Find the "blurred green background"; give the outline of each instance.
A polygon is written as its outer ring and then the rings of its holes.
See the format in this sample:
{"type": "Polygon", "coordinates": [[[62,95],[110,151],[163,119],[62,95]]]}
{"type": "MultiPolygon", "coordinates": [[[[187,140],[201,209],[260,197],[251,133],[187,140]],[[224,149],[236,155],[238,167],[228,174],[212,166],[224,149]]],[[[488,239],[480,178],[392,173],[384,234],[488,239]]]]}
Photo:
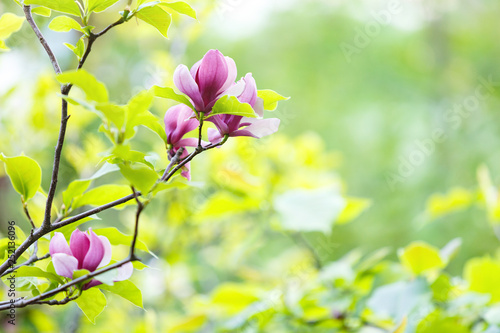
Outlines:
{"type": "MultiPolygon", "coordinates": [[[[166,41],[152,28],[134,20],[117,28],[97,43],[86,67],[108,86],[113,101],[125,103],[131,95],[154,84],[171,85],[173,71],[180,62],[190,66],[213,47],[236,61],[239,77],[252,71],[259,89],[272,89],[292,98],[271,115],[282,119],[280,133],[288,138],[287,148],[298,156],[305,155],[321,162],[327,151],[332,163],[324,163],[322,172],[338,176],[347,195],[373,200],[371,206],[351,223],[335,227],[328,239],[331,250],[323,261],[339,259],[355,247],[369,252],[389,245],[392,258],[397,259],[396,250],[414,240],[424,240],[439,248],[455,237],[461,237],[464,245],[447,270],[460,275],[465,260],[496,251],[498,244],[483,210],[475,207],[436,219],[429,218],[427,200],[434,193],[444,193],[457,185],[474,193],[477,188],[476,169],[483,164],[489,167],[495,184],[499,183],[500,144],[499,85],[484,86],[484,81],[500,82],[498,59],[500,53],[498,16],[500,3],[496,1],[338,1],[334,0],[270,1],[221,0],[191,2],[198,13],[198,21],[176,15],[166,41]],[[433,139],[436,131],[445,135],[441,140],[433,139]],[[477,98],[477,88],[484,94],[485,98],[477,98]]],[[[48,185],[55,132],[58,124],[56,85],[46,58],[26,24],[9,41],[11,52],[0,55],[0,122],[2,128],[0,150],[11,156],[22,152],[37,159],[44,169],[44,186],[48,185]],[[35,96],[31,104],[25,96],[35,96]]],[[[84,111],[73,117],[83,133],[69,133],[68,158],[63,162],[62,185],[73,178],[91,175],[100,158],[84,147],[107,147],[96,131],[100,122],[84,111]]],[[[18,197],[9,188],[9,182],[4,177],[0,183],[1,218],[23,220],[22,211],[16,208],[18,197]]],[[[63,41],[77,42],[77,34],[45,31],[65,69],[75,65],[74,55],[62,46],[63,41]]],[[[255,245],[257,258],[276,256],[278,248],[291,247],[295,242],[279,232],[267,230],[273,243],[255,245]]],[[[194,182],[207,179],[205,166],[224,162],[204,158],[194,162],[194,182]]],[[[101,28],[117,18],[116,11],[124,7],[120,1],[109,13],[96,15],[91,23],[101,28]]],[[[137,145],[162,156],[161,145],[150,147],[148,133],[139,131],[137,145]]],[[[318,252],[317,233],[304,233],[305,241],[318,252]]],[[[21,14],[12,1],[1,0],[0,12],[9,10],[21,14]]],[[[266,230],[261,221],[268,215],[256,213],[246,217],[266,230]]],[[[150,220],[163,213],[162,202],[151,208],[150,220]]],[[[169,104],[156,103],[154,112],[161,118],[169,104]]],[[[154,239],[155,231],[146,228],[144,237],[154,239]]],[[[186,201],[197,202],[196,189],[186,201]]],[[[51,19],[39,18],[40,25],[45,27],[51,19]]],[[[165,236],[170,245],[180,242],[165,236]]],[[[115,217],[114,213],[105,213],[103,219],[115,217]]],[[[224,274],[217,272],[217,278],[224,281],[224,274]]],[[[257,147],[254,159],[259,159],[260,151],[257,147]]],[[[209,197],[212,190],[200,190],[209,197]]],[[[196,228],[194,223],[184,230],[196,228]]],[[[190,251],[203,251],[195,247],[190,251]]]]}

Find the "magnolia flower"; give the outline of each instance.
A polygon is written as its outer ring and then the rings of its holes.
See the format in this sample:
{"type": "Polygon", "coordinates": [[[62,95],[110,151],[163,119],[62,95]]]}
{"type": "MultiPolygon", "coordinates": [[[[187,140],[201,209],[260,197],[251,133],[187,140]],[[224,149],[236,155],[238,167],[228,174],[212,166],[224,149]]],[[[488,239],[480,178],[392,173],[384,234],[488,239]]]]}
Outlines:
{"type": "MultiPolygon", "coordinates": [[[[278,130],[280,122],[278,118],[263,119],[224,114],[212,116],[209,119],[218,129],[208,128],[208,137],[211,143],[215,143],[220,142],[222,138],[226,135],[230,137],[245,136],[260,138],[274,133],[278,130]]],[[[240,102],[250,104],[258,116],[262,118],[263,110],[263,101],[257,95],[257,89],[255,81],[250,72],[236,84],[245,86],[243,90],[237,97],[240,102]]]]}
{"type": "Polygon", "coordinates": [[[218,50],[209,50],[202,59],[194,64],[190,71],[185,65],[179,65],[174,72],[174,82],[177,88],[191,99],[197,111],[209,112],[215,103],[224,93],[227,89],[234,85],[237,74],[236,64],[233,59],[226,57],[218,50]]]}
{"type": "MultiPolygon", "coordinates": [[[[168,153],[171,159],[181,147],[196,147],[198,143],[198,139],[194,138],[183,138],[184,135],[193,130],[199,126],[199,121],[194,116],[194,112],[188,106],[181,104],[172,107],[168,109],[164,117],[165,127],[165,131],[167,135],[167,142],[171,147],[168,153]]],[[[190,181],[190,164],[188,163],[182,167],[181,175],[190,181]]],[[[188,156],[189,154],[185,148],[180,157],[182,159],[188,156]]]]}
{"type": "MultiPolygon", "coordinates": [[[[59,275],[69,278],[73,278],[73,272],[81,269],[85,269],[91,272],[109,264],[111,259],[111,245],[108,239],[103,236],[97,236],[90,227],[88,233],[75,229],[70,238],[69,246],[63,234],[56,231],[50,242],[49,249],[55,271],[59,275]]],[[[117,271],[116,281],[120,281],[128,279],[132,275],[133,269],[133,265],[129,262],[116,269],[117,271]]],[[[103,283],[98,280],[98,276],[84,286],[84,290],[103,283]]]]}

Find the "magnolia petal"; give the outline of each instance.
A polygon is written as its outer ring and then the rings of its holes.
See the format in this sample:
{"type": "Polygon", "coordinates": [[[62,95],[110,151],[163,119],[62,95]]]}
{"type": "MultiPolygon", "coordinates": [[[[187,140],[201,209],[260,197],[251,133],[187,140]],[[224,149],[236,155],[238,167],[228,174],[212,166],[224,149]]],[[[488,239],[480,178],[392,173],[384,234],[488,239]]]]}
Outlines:
{"type": "Polygon", "coordinates": [[[117,268],[117,274],[115,282],[117,281],[121,281],[129,279],[132,275],[133,271],[133,264],[130,262],[127,263],[117,268]]]}
{"type": "Polygon", "coordinates": [[[103,245],[104,249],[104,254],[102,259],[97,268],[99,268],[107,265],[110,263],[112,255],[112,249],[111,244],[107,237],[100,235],[98,237],[103,245]]]}
{"type": "Polygon", "coordinates": [[[255,80],[252,75],[251,73],[247,73],[245,77],[241,80],[245,82],[245,88],[242,93],[238,96],[238,100],[243,103],[249,103],[253,108],[255,104],[257,99],[257,89],[255,80]]]}
{"type": "Polygon", "coordinates": [[[51,255],[54,268],[57,274],[68,278],[72,278],[74,271],[78,269],[78,260],[74,257],[65,253],[56,253],[51,255]]]}
{"type": "Polygon", "coordinates": [[[219,93],[223,92],[234,84],[235,81],[237,76],[237,68],[235,63],[233,59],[229,57],[225,56],[224,59],[225,59],[228,71],[226,80],[222,87],[220,88],[219,93]]]}
{"type": "Polygon", "coordinates": [[[210,142],[215,144],[220,142],[223,136],[224,135],[221,135],[219,131],[213,128],[208,128],[207,132],[208,138],[210,142]]]}
{"type": "Polygon", "coordinates": [[[104,256],[105,250],[104,246],[100,238],[93,232],[91,228],[89,228],[89,232],[90,246],[88,251],[83,261],[82,268],[88,270],[92,272],[98,267],[104,256]]]}
{"type": "Polygon", "coordinates": [[[59,232],[55,232],[55,233],[50,242],[49,249],[49,251],[51,256],[57,253],[64,253],[68,255],[72,256],[72,253],[70,248],[63,234],[59,232]]]}
{"type": "Polygon", "coordinates": [[[194,113],[187,105],[179,104],[168,109],[166,113],[164,118],[165,126],[165,131],[167,135],[168,143],[174,146],[179,146],[178,142],[182,139],[183,136],[193,130],[199,126],[199,121],[194,118],[194,113]]]}
{"type": "Polygon", "coordinates": [[[258,97],[257,98],[255,104],[253,107],[253,108],[255,112],[258,116],[260,118],[262,118],[264,113],[264,101],[262,98],[258,97]]]}
{"type": "Polygon", "coordinates": [[[72,255],[78,260],[78,268],[81,269],[85,257],[89,249],[90,241],[86,233],[81,231],[77,227],[73,232],[70,238],[70,247],[72,255]]]}
{"type": "Polygon", "coordinates": [[[90,288],[95,286],[100,285],[103,283],[99,281],[96,279],[92,279],[92,280],[83,286],[83,290],[86,290],[90,288]]]}
{"type": "Polygon", "coordinates": [[[230,87],[226,90],[224,91],[223,95],[234,96],[238,97],[239,96],[244,92],[246,84],[245,83],[243,80],[241,80],[236,83],[235,83],[230,87]]]}
{"type": "Polygon", "coordinates": [[[190,97],[193,102],[196,109],[200,111],[204,110],[204,105],[201,93],[197,83],[191,75],[188,68],[184,65],[179,65],[176,69],[173,77],[174,83],[178,89],[189,97],[190,97]]]}
{"type": "Polygon", "coordinates": [[[209,50],[204,56],[198,69],[196,80],[198,84],[204,104],[207,105],[215,99],[220,90],[226,82],[228,78],[228,68],[226,60],[220,51],[216,50],[209,50]]]}
{"type": "Polygon", "coordinates": [[[279,129],[280,119],[276,118],[264,119],[246,118],[244,121],[248,126],[240,130],[235,131],[230,134],[230,136],[248,136],[256,138],[260,138],[274,133],[279,129]]]}

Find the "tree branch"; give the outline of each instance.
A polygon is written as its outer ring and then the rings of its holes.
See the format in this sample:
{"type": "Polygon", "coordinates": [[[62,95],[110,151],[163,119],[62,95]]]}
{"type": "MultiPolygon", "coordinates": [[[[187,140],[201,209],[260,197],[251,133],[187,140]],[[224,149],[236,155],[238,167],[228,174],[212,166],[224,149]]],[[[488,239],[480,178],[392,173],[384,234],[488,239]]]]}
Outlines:
{"type": "Polygon", "coordinates": [[[47,298],[51,297],[69,288],[87,280],[109,271],[116,268],[120,267],[125,264],[129,262],[135,261],[136,259],[127,258],[123,260],[109,266],[100,269],[95,271],[73,280],[59,287],[29,299],[19,299],[13,302],[4,303],[0,303],[0,310],[4,310],[12,308],[20,308],[25,307],[32,304],[41,304],[37,302],[42,301],[47,298]]]}
{"type": "Polygon", "coordinates": [[[23,6],[23,10],[26,18],[32,29],[34,31],[40,42],[44,48],[49,57],[53,67],[56,74],[60,74],[62,72],[57,60],[55,56],[47,42],[38,27],[34,21],[34,20],[31,13],[31,8],[28,4],[28,6],[23,6]]]}

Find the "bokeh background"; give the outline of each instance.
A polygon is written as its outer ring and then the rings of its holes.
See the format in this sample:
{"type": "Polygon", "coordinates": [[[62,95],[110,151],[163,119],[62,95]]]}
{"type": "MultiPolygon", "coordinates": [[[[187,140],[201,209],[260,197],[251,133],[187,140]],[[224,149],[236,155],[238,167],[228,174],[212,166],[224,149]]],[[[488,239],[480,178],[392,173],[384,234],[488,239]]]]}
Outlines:
{"type": "MultiPolygon", "coordinates": [[[[495,252],[499,244],[481,204],[475,204],[478,193],[477,169],[483,165],[489,168],[494,183],[499,183],[500,141],[498,44],[500,3],[496,1],[416,0],[412,1],[272,0],[190,1],[198,16],[198,21],[177,14],[165,40],[153,28],[135,20],[118,27],[97,42],[85,68],[106,84],[112,100],[124,104],[135,93],[156,84],[172,86],[172,72],[180,62],[190,66],[209,49],[217,49],[237,62],[239,77],[251,71],[260,89],[272,89],[292,99],[281,103],[271,116],[281,118],[280,134],[257,143],[244,139],[193,162],[194,188],[169,192],[148,209],[141,228],[141,237],[160,258],[148,258],[154,270],[137,273],[136,282],[143,292],[148,311],[132,310],[135,325],[150,333],[179,320],[189,311],[206,305],[206,296],[222,283],[245,279],[266,284],[276,278],[278,262],[309,260],[328,246],[321,262],[326,263],[343,257],[355,248],[367,253],[388,246],[388,259],[397,260],[397,250],[415,240],[423,240],[439,248],[459,236],[464,245],[446,271],[460,275],[467,259],[495,252]],[[284,232],[275,198],[292,189],[320,187],[332,183],[345,196],[370,200],[369,206],[348,223],[340,223],[326,232],[284,232]]],[[[48,187],[53,147],[59,123],[57,88],[49,63],[26,23],[8,42],[11,52],[0,54],[0,150],[7,155],[23,153],[38,160],[44,170],[43,186],[48,187]]],[[[101,121],[83,109],[74,106],[63,163],[61,189],[72,179],[93,175],[102,156],[97,155],[110,146],[97,130],[101,121]]],[[[0,224],[12,218],[28,231],[17,196],[7,178],[0,178],[0,224]]],[[[64,309],[31,309],[32,327],[43,330],[36,320],[72,329],[79,310],[75,306],[64,309]],[[57,320],[44,314],[57,312],[57,320]]],[[[62,42],[76,43],[77,33],[55,33],[46,28],[50,18],[37,18],[64,68],[73,68],[76,60],[62,42]]],[[[96,320],[103,333],[120,326],[115,321],[125,320],[119,300],[111,299],[112,305],[96,320]]],[[[133,208],[103,213],[101,219],[126,233],[131,231],[133,208]]],[[[139,130],[135,147],[149,151],[162,164],[165,160],[161,142],[152,143],[150,132],[139,130]]],[[[93,16],[92,24],[100,28],[115,20],[124,3],[120,2],[105,13],[93,16]]],[[[0,0],[0,12],[9,11],[22,15],[13,1],[0,0]]],[[[157,101],[152,111],[161,118],[170,102],[157,101]]],[[[92,324],[80,319],[81,330],[92,324]]],[[[91,222],[86,225],[98,227],[100,222],[91,222]]]]}

